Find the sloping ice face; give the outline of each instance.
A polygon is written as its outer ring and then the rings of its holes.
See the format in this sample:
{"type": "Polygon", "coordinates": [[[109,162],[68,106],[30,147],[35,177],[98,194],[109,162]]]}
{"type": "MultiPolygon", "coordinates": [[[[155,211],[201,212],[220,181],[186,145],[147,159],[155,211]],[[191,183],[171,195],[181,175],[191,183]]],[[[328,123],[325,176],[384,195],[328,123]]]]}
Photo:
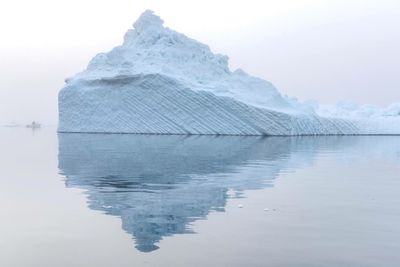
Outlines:
{"type": "Polygon", "coordinates": [[[358,116],[363,112],[344,112],[342,106],[340,112],[334,112],[332,108],[316,109],[283,96],[279,92],[271,83],[249,75],[242,70],[230,71],[228,65],[228,57],[212,53],[209,47],[163,26],[163,21],[151,11],[145,11],[134,25],[134,28],[126,33],[123,44],[106,53],[101,53],[94,57],[86,69],[72,78],[67,79],[65,87],[59,92],[59,132],[134,133],[169,134],[253,135],[331,135],[374,134],[400,134],[400,106],[392,106],[389,112],[373,112],[381,116],[358,116]]]}

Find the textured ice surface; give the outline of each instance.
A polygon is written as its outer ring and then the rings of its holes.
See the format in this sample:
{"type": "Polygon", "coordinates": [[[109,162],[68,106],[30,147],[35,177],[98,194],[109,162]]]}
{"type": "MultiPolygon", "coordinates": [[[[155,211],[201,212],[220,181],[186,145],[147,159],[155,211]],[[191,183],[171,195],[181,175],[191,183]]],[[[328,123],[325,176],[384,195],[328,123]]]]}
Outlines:
{"type": "Polygon", "coordinates": [[[72,78],[66,79],[66,85],[59,93],[59,132],[149,133],[162,134],[218,134],[241,135],[305,135],[328,134],[400,134],[400,105],[394,105],[384,110],[372,107],[357,107],[350,105],[343,105],[336,107],[320,107],[301,103],[281,95],[271,83],[249,75],[240,69],[230,72],[226,56],[212,53],[209,47],[163,26],[163,21],[151,11],[145,11],[125,35],[123,45],[116,47],[108,53],[100,53],[93,58],[86,69],[72,78]]]}

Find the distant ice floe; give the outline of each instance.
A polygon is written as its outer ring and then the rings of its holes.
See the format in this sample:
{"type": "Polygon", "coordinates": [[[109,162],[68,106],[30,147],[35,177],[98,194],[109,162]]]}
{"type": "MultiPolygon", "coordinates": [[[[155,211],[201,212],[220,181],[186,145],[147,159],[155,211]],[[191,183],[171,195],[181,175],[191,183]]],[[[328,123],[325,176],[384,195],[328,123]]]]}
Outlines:
{"type": "Polygon", "coordinates": [[[227,56],[212,53],[208,46],[163,26],[163,21],[151,11],[145,11],[125,35],[123,44],[106,53],[100,53],[92,59],[86,70],[66,80],[66,84],[59,94],[59,132],[143,133],[162,134],[256,135],[335,135],[380,134],[400,134],[400,104],[394,104],[387,108],[382,109],[370,106],[361,106],[345,103],[334,106],[321,106],[312,101],[301,103],[293,98],[282,96],[270,82],[249,75],[241,69],[230,71],[227,56]]]}
{"type": "Polygon", "coordinates": [[[18,127],[22,127],[22,125],[14,121],[10,121],[12,122],[0,122],[0,127],[14,128],[18,127]]]}

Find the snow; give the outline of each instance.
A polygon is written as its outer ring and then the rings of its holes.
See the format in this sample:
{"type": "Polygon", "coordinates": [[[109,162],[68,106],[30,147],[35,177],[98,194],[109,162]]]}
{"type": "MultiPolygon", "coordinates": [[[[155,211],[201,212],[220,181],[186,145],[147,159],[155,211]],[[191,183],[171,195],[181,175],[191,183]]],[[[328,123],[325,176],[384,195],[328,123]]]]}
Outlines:
{"type": "Polygon", "coordinates": [[[92,59],[86,70],[66,80],[66,85],[59,93],[59,132],[149,133],[160,134],[212,134],[257,135],[360,134],[400,134],[400,105],[394,105],[386,109],[345,105],[334,107],[321,107],[315,102],[300,103],[295,99],[284,96],[269,82],[249,75],[240,69],[230,72],[227,56],[213,53],[208,46],[163,26],[163,20],[149,10],[144,12],[125,35],[123,44],[106,53],[100,53],[92,59]]]}
{"type": "Polygon", "coordinates": [[[348,101],[343,102],[339,102],[336,106],[330,106],[326,105],[319,108],[318,113],[324,116],[346,117],[369,118],[396,117],[400,117],[400,103],[390,105],[386,108],[380,108],[376,106],[370,105],[363,105],[361,106],[356,103],[348,101]]]}

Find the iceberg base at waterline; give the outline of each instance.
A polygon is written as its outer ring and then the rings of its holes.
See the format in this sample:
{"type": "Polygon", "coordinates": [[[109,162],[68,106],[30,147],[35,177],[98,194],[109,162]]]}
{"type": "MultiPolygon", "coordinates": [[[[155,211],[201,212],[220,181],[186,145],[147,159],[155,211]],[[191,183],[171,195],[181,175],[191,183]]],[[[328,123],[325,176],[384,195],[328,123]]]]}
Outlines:
{"type": "Polygon", "coordinates": [[[228,57],[212,53],[209,47],[163,26],[163,21],[151,11],[146,11],[126,34],[123,44],[106,53],[101,53],[93,58],[86,70],[66,80],[66,84],[59,94],[59,132],[118,133],[163,134],[236,135],[349,135],[372,134],[400,134],[400,105],[393,105],[390,112],[379,111],[367,114],[352,112],[333,112],[323,108],[316,108],[281,95],[277,89],[269,82],[249,75],[242,70],[230,71],[228,65],[228,57]]]}

